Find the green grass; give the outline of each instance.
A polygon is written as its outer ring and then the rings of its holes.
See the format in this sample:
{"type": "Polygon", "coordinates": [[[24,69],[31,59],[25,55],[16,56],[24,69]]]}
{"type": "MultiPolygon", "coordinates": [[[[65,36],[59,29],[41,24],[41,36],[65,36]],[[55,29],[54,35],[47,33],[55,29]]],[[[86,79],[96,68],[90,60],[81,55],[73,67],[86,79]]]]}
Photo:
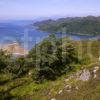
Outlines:
{"type": "MultiPolygon", "coordinates": [[[[37,99],[39,100],[40,98],[44,98],[40,100],[48,100],[53,97],[57,98],[57,100],[99,100],[100,98],[100,69],[98,72],[98,77],[95,79],[93,79],[93,78],[86,82],[80,81],[76,81],[76,79],[73,79],[68,82],[65,83],[64,80],[67,76],[68,75],[65,75],[60,78],[54,82],[52,82],[48,83],[48,87],[45,87],[45,91],[46,90],[43,94],[40,90],[35,92],[32,94],[33,100],[37,100],[37,99]],[[72,84],[73,88],[74,87],[78,86],[79,88],[78,90],[74,90],[70,92],[68,92],[64,91],[62,95],[58,95],[59,90],[61,90],[68,84],[72,84]],[[48,95],[48,93],[50,92],[51,94],[52,95],[48,95]],[[45,93],[48,91],[49,89],[49,92],[47,93],[45,93]]],[[[93,67],[98,65],[99,67],[100,65],[100,63],[95,63],[97,64],[89,65],[86,67],[84,68],[88,68],[91,72],[91,70],[93,67]]],[[[43,88],[40,89],[44,90],[43,88]]]]}
{"type": "MultiPolygon", "coordinates": [[[[94,79],[89,80],[88,82],[76,81],[76,79],[71,79],[70,81],[66,82],[65,83],[65,79],[67,79],[71,74],[75,73],[80,70],[85,68],[90,69],[95,66],[100,66],[100,62],[94,63],[94,62],[88,65],[80,66],[78,63],[77,65],[73,65],[75,68],[76,69],[72,71],[67,73],[64,75],[58,78],[57,80],[53,81],[44,81],[43,83],[39,84],[34,83],[30,77],[29,76],[25,76],[21,78],[18,78],[14,80],[9,80],[11,79],[6,77],[8,76],[2,75],[2,76],[6,78],[4,79],[8,81],[4,84],[0,85],[0,91],[3,91],[8,93],[12,96],[13,100],[23,100],[27,98],[27,100],[30,98],[30,100],[49,100],[53,97],[56,97],[57,99],[58,100],[83,100],[85,97],[85,100],[100,100],[98,99],[100,95],[100,78],[99,76],[98,78],[93,80],[94,79]],[[61,90],[68,84],[72,84],[74,86],[78,86],[79,88],[79,90],[75,91],[74,90],[69,93],[67,92],[63,92],[63,95],[58,95],[59,90],[61,90]]],[[[98,75],[100,76],[100,72],[99,70],[98,75]]]]}
{"type": "Polygon", "coordinates": [[[46,87],[48,83],[41,84],[37,85],[36,83],[32,82],[31,83],[27,83],[12,90],[9,92],[14,96],[21,96],[32,93],[32,92],[40,90],[41,88],[45,88],[45,85],[46,87]]]}
{"type": "Polygon", "coordinates": [[[8,81],[12,79],[12,75],[10,74],[0,74],[0,81],[1,83],[7,81],[8,81]]]}

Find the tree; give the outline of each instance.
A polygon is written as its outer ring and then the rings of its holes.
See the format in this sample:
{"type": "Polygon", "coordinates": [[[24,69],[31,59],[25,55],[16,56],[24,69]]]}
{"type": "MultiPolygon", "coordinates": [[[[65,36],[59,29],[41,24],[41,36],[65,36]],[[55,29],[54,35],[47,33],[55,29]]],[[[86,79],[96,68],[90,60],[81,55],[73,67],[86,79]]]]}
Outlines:
{"type": "Polygon", "coordinates": [[[0,50],[0,72],[4,70],[6,67],[7,69],[7,65],[8,67],[11,61],[11,55],[7,53],[7,51],[0,50]]]}
{"type": "Polygon", "coordinates": [[[76,63],[77,61],[77,54],[75,49],[76,49],[69,40],[69,38],[65,37],[67,38],[60,38],[60,39],[55,37],[54,35],[50,35],[49,37],[45,39],[34,47],[30,52],[28,56],[31,60],[32,58],[35,68],[34,66],[35,71],[35,75],[33,72],[34,75],[33,76],[39,80],[40,79],[56,79],[56,77],[63,74],[64,72],[65,74],[66,69],[65,65],[70,65],[72,63],[76,63]]]}

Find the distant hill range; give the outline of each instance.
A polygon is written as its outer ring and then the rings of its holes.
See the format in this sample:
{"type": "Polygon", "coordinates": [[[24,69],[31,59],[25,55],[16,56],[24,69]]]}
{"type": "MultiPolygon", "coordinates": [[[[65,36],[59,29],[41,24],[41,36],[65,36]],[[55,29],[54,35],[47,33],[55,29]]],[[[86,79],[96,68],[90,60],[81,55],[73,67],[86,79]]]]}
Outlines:
{"type": "Polygon", "coordinates": [[[0,49],[5,50],[9,53],[10,53],[17,56],[20,55],[25,55],[29,52],[28,51],[21,47],[19,43],[14,43],[10,44],[6,44],[0,45],[0,49]]]}
{"type": "Polygon", "coordinates": [[[100,17],[89,16],[85,17],[75,17],[71,18],[73,17],[62,18],[55,20],[50,20],[52,19],[46,20],[39,22],[34,23],[34,26],[38,27],[39,30],[48,32],[53,33],[58,32],[62,32],[62,31],[64,32],[73,33],[81,35],[100,35],[100,17]]]}

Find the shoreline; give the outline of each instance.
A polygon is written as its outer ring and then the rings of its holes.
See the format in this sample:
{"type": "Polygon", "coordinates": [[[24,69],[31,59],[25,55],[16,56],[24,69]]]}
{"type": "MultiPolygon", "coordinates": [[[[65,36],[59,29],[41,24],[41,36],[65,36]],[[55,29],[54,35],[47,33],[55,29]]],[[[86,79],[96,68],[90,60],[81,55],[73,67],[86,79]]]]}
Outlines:
{"type": "Polygon", "coordinates": [[[23,56],[28,54],[28,50],[27,50],[20,45],[20,44],[16,42],[14,43],[10,43],[4,44],[0,44],[0,49],[1,49],[8,52],[9,53],[13,54],[14,55],[22,55],[23,56]]]}

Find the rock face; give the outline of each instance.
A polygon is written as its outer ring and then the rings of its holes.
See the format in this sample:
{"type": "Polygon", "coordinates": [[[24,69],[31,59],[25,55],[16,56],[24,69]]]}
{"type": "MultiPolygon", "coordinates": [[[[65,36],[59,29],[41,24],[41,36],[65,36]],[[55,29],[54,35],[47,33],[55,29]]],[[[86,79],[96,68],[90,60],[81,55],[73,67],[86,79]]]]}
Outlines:
{"type": "Polygon", "coordinates": [[[72,87],[71,85],[66,85],[65,88],[67,92],[70,92],[72,87]]]}
{"type": "Polygon", "coordinates": [[[52,98],[51,100],[56,100],[56,98],[52,98]]]}
{"type": "Polygon", "coordinates": [[[64,91],[62,90],[61,90],[57,93],[60,94],[64,91]]]}
{"type": "MultiPolygon", "coordinates": [[[[100,70],[100,69],[99,65],[93,65],[93,66],[82,69],[80,71],[76,72],[65,78],[63,82],[65,83],[61,84],[62,85],[60,89],[56,94],[57,95],[53,97],[56,97],[51,99],[51,100],[62,100],[61,97],[66,96],[65,97],[67,98],[67,95],[71,95],[69,94],[80,92],[81,87],[80,88],[81,85],[79,83],[80,81],[86,84],[81,86],[83,87],[83,86],[87,86],[88,84],[92,86],[94,85],[89,83],[92,82],[95,83],[93,81],[97,82],[96,81],[96,79],[100,78],[99,77],[98,73],[100,70]],[[88,83],[89,80],[91,82],[88,83]],[[58,99],[59,97],[61,98],[59,99],[58,99]],[[77,83],[78,81],[78,85],[77,83]]],[[[83,88],[83,92],[84,90],[86,88],[83,88]]],[[[67,100],[71,100],[73,99],[69,99],[67,100]]],[[[84,91],[87,91],[87,87],[86,90],[84,91]]],[[[66,100],[66,99],[62,99],[65,100],[66,100]]]]}
{"type": "Polygon", "coordinates": [[[14,43],[10,44],[7,44],[0,46],[0,50],[1,49],[8,51],[8,53],[10,53],[14,55],[25,55],[29,52],[28,51],[21,47],[19,43],[14,43]]]}
{"type": "Polygon", "coordinates": [[[97,71],[99,70],[99,66],[94,66],[91,72],[89,69],[85,69],[81,70],[74,74],[70,76],[63,81],[67,82],[70,81],[72,79],[84,81],[88,81],[91,77],[96,78],[97,76],[97,71]],[[93,77],[92,75],[93,73],[93,77]]]}
{"type": "Polygon", "coordinates": [[[99,67],[97,65],[96,68],[95,66],[93,70],[94,78],[98,77],[97,76],[96,73],[99,69],[99,67]]]}
{"type": "Polygon", "coordinates": [[[85,68],[79,77],[80,80],[84,81],[88,81],[89,80],[91,75],[89,70],[86,69],[85,68]]]}
{"type": "Polygon", "coordinates": [[[96,73],[99,69],[99,67],[98,66],[94,67],[94,68],[93,72],[96,73]]]}

